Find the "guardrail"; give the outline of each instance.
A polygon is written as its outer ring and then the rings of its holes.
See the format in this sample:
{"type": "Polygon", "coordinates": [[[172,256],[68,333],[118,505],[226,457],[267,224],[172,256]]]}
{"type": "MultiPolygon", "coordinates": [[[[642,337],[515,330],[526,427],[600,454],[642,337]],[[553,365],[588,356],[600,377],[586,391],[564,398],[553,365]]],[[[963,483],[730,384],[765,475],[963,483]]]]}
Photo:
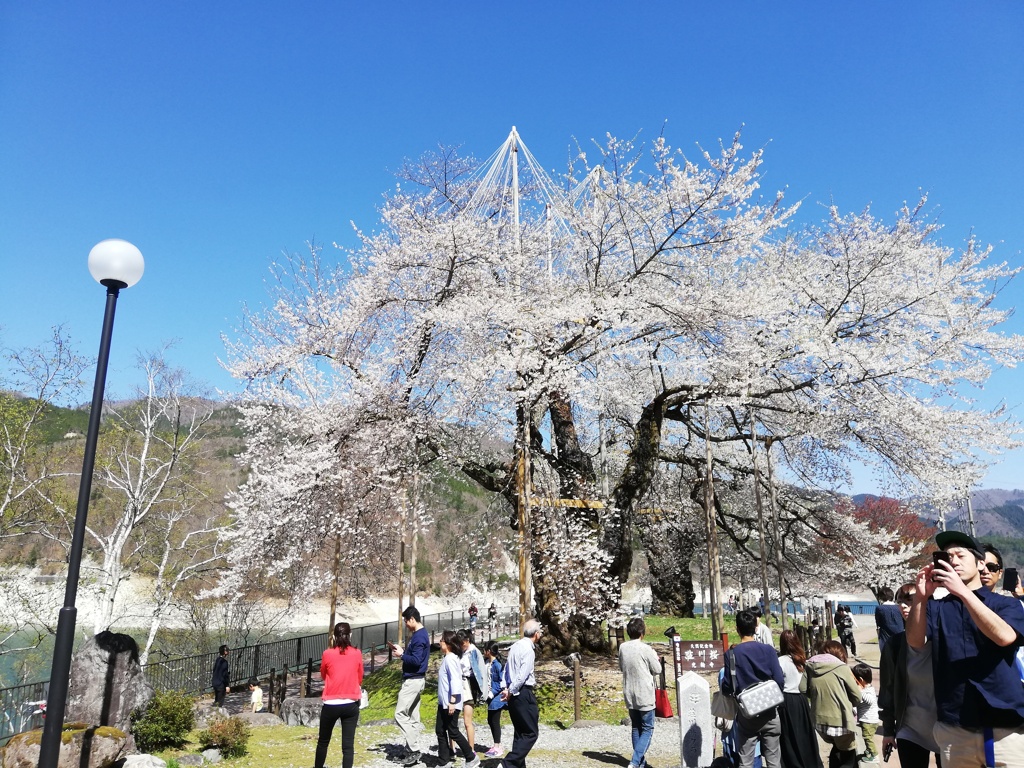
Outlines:
{"type": "MultiPolygon", "coordinates": [[[[243,684],[253,677],[265,678],[272,672],[286,672],[301,666],[318,668],[321,656],[327,647],[329,634],[326,632],[231,649],[229,656],[230,687],[243,684]]],[[[49,681],[42,681],[0,690],[0,744],[5,743],[13,735],[42,726],[49,681]]],[[[175,659],[155,661],[142,667],[147,679],[156,690],[179,690],[195,694],[211,690],[210,681],[214,661],[219,654],[213,652],[175,659]]],[[[372,672],[377,652],[387,649],[386,640],[397,640],[401,628],[398,620],[354,627],[352,633],[353,645],[369,655],[372,672]]],[[[422,616],[423,623],[431,635],[431,642],[435,642],[437,634],[444,629],[471,626],[470,617],[466,611],[450,611],[422,616]]],[[[477,631],[490,629],[489,636],[500,630],[518,629],[518,613],[516,609],[501,608],[494,622],[486,618],[480,618],[476,625],[477,631]]]]}

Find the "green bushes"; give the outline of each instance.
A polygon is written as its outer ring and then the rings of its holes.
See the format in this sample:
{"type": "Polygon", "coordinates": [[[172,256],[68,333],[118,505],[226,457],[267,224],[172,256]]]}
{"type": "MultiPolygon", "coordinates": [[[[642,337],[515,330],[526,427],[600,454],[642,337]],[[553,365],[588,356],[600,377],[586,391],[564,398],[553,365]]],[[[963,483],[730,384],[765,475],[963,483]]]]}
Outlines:
{"type": "Polygon", "coordinates": [[[198,739],[204,749],[211,748],[219,749],[222,755],[227,758],[240,757],[246,753],[246,748],[250,733],[248,725],[242,720],[236,717],[223,718],[219,717],[211,722],[207,729],[199,732],[198,739]]]}
{"type": "Polygon", "coordinates": [[[138,748],[143,752],[151,752],[173,747],[179,747],[186,742],[186,737],[194,726],[194,702],[191,696],[183,692],[175,691],[157,691],[145,711],[133,722],[132,729],[138,748]]]}

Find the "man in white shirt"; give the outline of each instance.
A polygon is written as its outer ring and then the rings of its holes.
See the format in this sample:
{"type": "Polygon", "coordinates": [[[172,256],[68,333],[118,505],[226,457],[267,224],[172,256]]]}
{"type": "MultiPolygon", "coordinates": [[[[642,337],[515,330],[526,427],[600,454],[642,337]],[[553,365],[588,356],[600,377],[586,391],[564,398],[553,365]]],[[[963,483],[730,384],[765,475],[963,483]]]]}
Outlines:
{"type": "Polygon", "coordinates": [[[538,739],[539,721],[539,709],[534,691],[535,683],[534,669],[535,659],[535,645],[541,637],[541,627],[538,621],[531,619],[526,622],[523,629],[523,637],[510,647],[503,675],[502,700],[507,701],[514,732],[512,748],[503,761],[504,768],[525,768],[527,755],[538,739]]]}
{"type": "Polygon", "coordinates": [[[758,607],[751,610],[757,618],[757,624],[754,637],[756,641],[770,646],[774,646],[774,642],[772,633],[769,627],[762,622],[762,612],[758,607]]]}

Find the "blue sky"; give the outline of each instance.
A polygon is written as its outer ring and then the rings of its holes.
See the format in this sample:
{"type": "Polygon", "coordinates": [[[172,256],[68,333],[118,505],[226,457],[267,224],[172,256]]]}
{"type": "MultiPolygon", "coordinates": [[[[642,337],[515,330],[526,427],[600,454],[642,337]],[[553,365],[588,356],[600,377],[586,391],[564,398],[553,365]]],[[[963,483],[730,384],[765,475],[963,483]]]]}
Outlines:
{"type": "MultiPolygon", "coordinates": [[[[804,219],[819,220],[831,200],[847,211],[870,206],[883,219],[926,190],[947,244],[957,246],[971,233],[996,246],[995,258],[1022,265],[1024,248],[1021,183],[1024,178],[1024,5],[1019,2],[781,3],[604,2],[426,3],[259,2],[82,2],[0,4],[0,344],[12,346],[40,342],[53,324],[64,323],[84,352],[95,354],[104,294],[88,275],[86,257],[93,243],[118,236],[138,244],[148,262],[143,280],[120,298],[109,382],[114,395],[131,391],[133,353],[178,338],[173,360],[215,388],[237,388],[216,361],[244,303],[261,304],[268,263],[284,251],[301,252],[306,241],[352,243],[350,220],[372,230],[376,207],[402,161],[446,142],[486,158],[515,124],[532,152],[552,171],[563,169],[571,142],[612,134],[653,138],[664,127],[670,142],[689,151],[698,143],[711,147],[742,127],[746,147],[766,149],[764,188],[804,201],[804,219]]],[[[1004,400],[1024,420],[1018,371],[1002,371],[978,397],[986,407],[1004,400]]],[[[1024,450],[989,473],[985,487],[1024,486],[1024,450]]],[[[1024,280],[1002,295],[1001,306],[1014,307],[1024,299],[1024,280]]],[[[1024,332],[1019,316],[1005,330],[1024,332]]]]}

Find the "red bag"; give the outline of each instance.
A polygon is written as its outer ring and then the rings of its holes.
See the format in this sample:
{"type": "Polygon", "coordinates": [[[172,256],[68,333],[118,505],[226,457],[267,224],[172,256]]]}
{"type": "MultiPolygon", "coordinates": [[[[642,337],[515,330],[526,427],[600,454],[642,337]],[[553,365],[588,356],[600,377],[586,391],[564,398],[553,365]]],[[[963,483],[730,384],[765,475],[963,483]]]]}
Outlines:
{"type": "Polygon", "coordinates": [[[670,718],[674,715],[670,700],[666,689],[655,688],[655,715],[659,718],[670,718]]]}

